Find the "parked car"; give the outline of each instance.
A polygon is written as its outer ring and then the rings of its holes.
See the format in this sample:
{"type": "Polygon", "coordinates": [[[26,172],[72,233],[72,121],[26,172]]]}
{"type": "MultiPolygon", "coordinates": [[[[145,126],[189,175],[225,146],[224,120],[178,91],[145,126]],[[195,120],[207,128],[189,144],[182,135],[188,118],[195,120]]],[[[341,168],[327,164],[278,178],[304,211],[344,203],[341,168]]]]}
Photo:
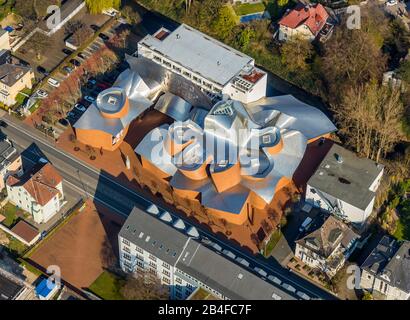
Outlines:
{"type": "Polygon", "coordinates": [[[272,275],[269,275],[268,278],[269,280],[279,285],[281,285],[282,281],[278,278],[272,275]]]}
{"type": "Polygon", "coordinates": [[[60,85],[59,81],[57,81],[57,80],[53,78],[50,78],[47,80],[48,84],[49,84],[54,87],[59,87],[60,85]]]}
{"type": "Polygon", "coordinates": [[[62,125],[66,127],[67,126],[70,124],[68,120],[63,118],[61,119],[59,119],[58,122],[62,125]]]}
{"type": "Polygon", "coordinates": [[[6,128],[7,128],[8,125],[5,121],[1,120],[0,121],[0,126],[6,128]]]}
{"type": "Polygon", "coordinates": [[[296,289],[292,286],[286,283],[284,283],[283,282],[282,287],[291,292],[295,293],[296,291],[296,289]]]}
{"type": "Polygon", "coordinates": [[[68,66],[64,66],[62,69],[62,71],[66,73],[66,74],[70,74],[73,70],[74,69],[68,66]]]}
{"type": "Polygon", "coordinates": [[[309,225],[312,221],[312,218],[308,217],[307,217],[302,224],[299,229],[299,232],[303,232],[309,225]]]}
{"type": "Polygon", "coordinates": [[[48,73],[45,68],[41,66],[38,66],[37,69],[38,72],[47,76],[49,75],[49,71],[48,73]]]}
{"type": "Polygon", "coordinates": [[[91,96],[85,96],[84,99],[89,102],[91,102],[91,103],[95,101],[95,98],[91,96]]]}
{"type": "Polygon", "coordinates": [[[40,89],[38,90],[37,90],[35,94],[39,97],[44,98],[45,98],[49,95],[48,94],[45,90],[40,89]]]}
{"type": "Polygon", "coordinates": [[[104,83],[98,83],[97,86],[102,89],[104,90],[111,87],[111,85],[104,83]]]}
{"type": "Polygon", "coordinates": [[[74,108],[82,112],[86,111],[86,107],[83,105],[79,103],[75,104],[74,108]]]}
{"type": "Polygon", "coordinates": [[[97,81],[95,79],[91,78],[90,78],[87,83],[89,85],[93,85],[91,86],[96,85],[97,81]]]}
{"type": "Polygon", "coordinates": [[[81,64],[78,60],[74,59],[72,59],[71,58],[70,63],[76,67],[79,67],[81,64]]]}
{"type": "Polygon", "coordinates": [[[104,41],[108,41],[109,39],[109,37],[103,33],[100,33],[98,36],[104,41]]]}
{"type": "Polygon", "coordinates": [[[100,29],[100,27],[94,24],[92,24],[91,23],[90,28],[96,32],[100,29]]]}
{"type": "Polygon", "coordinates": [[[310,296],[309,297],[306,293],[299,291],[298,290],[296,294],[300,297],[305,300],[309,300],[311,299],[310,296]]]}
{"type": "Polygon", "coordinates": [[[88,59],[87,58],[87,57],[84,53],[80,52],[77,54],[78,57],[84,60],[88,59]]]}
{"type": "Polygon", "coordinates": [[[63,51],[62,52],[66,54],[66,55],[70,55],[74,52],[73,51],[66,48],[65,48],[61,50],[63,51]]]}

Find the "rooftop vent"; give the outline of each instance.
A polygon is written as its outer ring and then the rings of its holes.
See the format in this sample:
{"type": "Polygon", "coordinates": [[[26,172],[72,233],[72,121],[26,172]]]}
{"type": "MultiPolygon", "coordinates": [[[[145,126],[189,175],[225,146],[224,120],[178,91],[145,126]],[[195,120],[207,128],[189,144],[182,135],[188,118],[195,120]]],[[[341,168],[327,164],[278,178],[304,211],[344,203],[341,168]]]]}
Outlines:
{"type": "Polygon", "coordinates": [[[243,274],[241,273],[239,273],[237,277],[239,278],[237,279],[242,279],[243,278],[243,274]]]}
{"type": "Polygon", "coordinates": [[[334,155],[336,159],[337,162],[339,163],[343,163],[343,157],[340,155],[336,153],[334,154],[336,155],[334,155]]]}
{"type": "Polygon", "coordinates": [[[176,34],[176,39],[180,39],[180,35],[178,34],[176,34]]]}

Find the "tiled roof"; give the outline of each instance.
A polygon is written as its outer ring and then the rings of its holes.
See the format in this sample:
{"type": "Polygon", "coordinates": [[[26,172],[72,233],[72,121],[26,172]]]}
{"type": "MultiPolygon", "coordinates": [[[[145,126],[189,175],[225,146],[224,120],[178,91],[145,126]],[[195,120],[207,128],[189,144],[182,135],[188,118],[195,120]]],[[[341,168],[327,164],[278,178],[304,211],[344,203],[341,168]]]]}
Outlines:
{"type": "Polygon", "coordinates": [[[279,24],[294,29],[298,27],[303,24],[307,26],[310,30],[315,37],[321,30],[325,24],[329,16],[326,10],[321,4],[311,5],[303,6],[305,5],[300,4],[292,10],[279,21],[279,24]]]}
{"type": "Polygon", "coordinates": [[[29,243],[36,237],[39,233],[36,229],[27,223],[23,220],[20,220],[12,229],[13,232],[22,238],[29,243]]]}
{"type": "Polygon", "coordinates": [[[21,186],[35,199],[37,203],[43,206],[49,202],[52,198],[60,192],[56,187],[57,187],[60,182],[62,182],[62,178],[53,166],[49,163],[44,165],[42,164],[34,167],[30,172],[26,172],[22,177],[9,176],[7,180],[7,185],[13,187],[17,186],[21,186]]]}

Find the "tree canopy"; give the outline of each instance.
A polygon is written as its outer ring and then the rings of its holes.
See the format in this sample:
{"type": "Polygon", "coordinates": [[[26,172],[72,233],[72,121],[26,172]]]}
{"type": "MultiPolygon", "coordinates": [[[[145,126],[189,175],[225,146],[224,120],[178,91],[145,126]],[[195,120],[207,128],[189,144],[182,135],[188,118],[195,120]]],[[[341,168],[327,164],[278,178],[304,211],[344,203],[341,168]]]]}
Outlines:
{"type": "Polygon", "coordinates": [[[119,10],[121,4],[121,0],[85,0],[87,6],[91,14],[96,14],[100,13],[104,10],[112,8],[119,10]]]}

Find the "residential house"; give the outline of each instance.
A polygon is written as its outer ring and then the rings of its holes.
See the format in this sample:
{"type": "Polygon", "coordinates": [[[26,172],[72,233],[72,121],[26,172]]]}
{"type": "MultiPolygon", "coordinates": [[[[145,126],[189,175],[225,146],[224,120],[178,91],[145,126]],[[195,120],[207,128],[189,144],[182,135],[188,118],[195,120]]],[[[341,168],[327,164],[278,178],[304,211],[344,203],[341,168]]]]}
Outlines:
{"type": "Polygon", "coordinates": [[[398,300],[408,300],[410,297],[410,241],[405,241],[400,243],[394,239],[387,236],[384,236],[366,259],[361,266],[362,271],[360,284],[361,288],[372,293],[375,299],[398,300]]]}
{"type": "Polygon", "coordinates": [[[381,181],[384,170],[384,166],[369,159],[365,158],[360,158],[354,153],[334,143],[329,151],[315,172],[307,183],[305,201],[313,206],[322,208],[338,216],[361,227],[372,212],[374,204],[376,193],[381,181]]]}
{"type": "Polygon", "coordinates": [[[0,141],[0,190],[4,190],[2,189],[5,188],[5,181],[10,174],[14,174],[18,175],[22,173],[22,161],[21,156],[14,146],[13,146],[12,142],[7,139],[7,137],[2,137],[0,141]]]}
{"type": "Polygon", "coordinates": [[[6,183],[9,201],[27,212],[31,213],[36,223],[45,223],[51,219],[61,208],[64,203],[64,196],[62,182],[62,178],[55,168],[48,162],[46,163],[39,163],[33,167],[30,171],[25,172],[21,177],[15,175],[11,175],[7,178],[6,183]]]}
{"type": "Polygon", "coordinates": [[[32,68],[25,66],[17,64],[8,63],[4,63],[0,65],[0,103],[9,106],[13,106],[16,102],[16,97],[19,92],[26,88],[32,89],[32,82],[34,79],[34,74],[32,68]]]}
{"type": "Polygon", "coordinates": [[[341,269],[347,259],[355,249],[359,236],[343,222],[339,219],[329,214],[319,214],[299,237],[296,241],[295,257],[299,259],[312,268],[321,270],[331,278],[341,269]]]}
{"type": "Polygon", "coordinates": [[[278,23],[279,27],[278,34],[278,41],[286,41],[293,38],[305,39],[311,42],[317,38],[320,34],[322,32],[323,37],[328,37],[332,31],[332,26],[328,23],[329,15],[324,7],[320,4],[309,4],[305,5],[300,2],[294,9],[289,11],[282,17],[278,23]]]}
{"type": "Polygon", "coordinates": [[[137,276],[141,271],[145,271],[160,279],[162,284],[168,286],[171,299],[182,300],[187,298],[198,288],[202,288],[219,299],[252,300],[266,300],[295,299],[280,288],[248,271],[242,266],[204,246],[194,238],[199,236],[198,231],[193,231],[193,227],[187,227],[182,220],[173,217],[167,212],[161,212],[154,206],[158,210],[150,210],[151,214],[135,207],[124,224],[118,236],[120,266],[124,272],[133,273],[137,276]]]}

